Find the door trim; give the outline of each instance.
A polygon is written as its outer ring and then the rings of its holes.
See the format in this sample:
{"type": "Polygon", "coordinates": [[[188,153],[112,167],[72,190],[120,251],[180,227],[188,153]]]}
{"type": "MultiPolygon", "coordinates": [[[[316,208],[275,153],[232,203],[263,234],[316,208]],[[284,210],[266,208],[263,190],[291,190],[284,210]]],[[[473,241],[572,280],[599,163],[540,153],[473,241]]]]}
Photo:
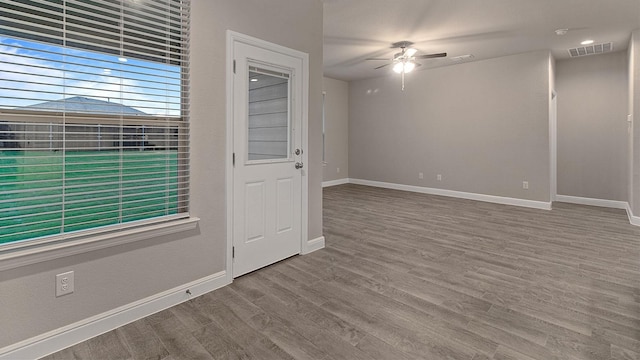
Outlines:
{"type": "Polygon", "coordinates": [[[552,89],[549,101],[549,126],[550,160],[550,201],[552,202],[556,201],[558,196],[557,187],[557,156],[558,134],[557,129],[558,125],[557,110],[557,93],[555,89],[552,89]]]}
{"type": "Polygon", "coordinates": [[[309,76],[309,57],[307,53],[295,50],[227,29],[226,60],[226,162],[225,168],[226,172],[226,213],[227,217],[226,228],[227,239],[226,244],[226,276],[230,284],[233,280],[232,254],[233,242],[233,207],[234,203],[233,190],[234,181],[233,166],[234,136],[233,75],[235,44],[242,43],[301,59],[302,63],[302,96],[300,103],[302,114],[302,161],[306,166],[302,169],[301,204],[301,255],[315,250],[316,245],[308,243],[308,178],[307,174],[308,162],[308,120],[309,76]]]}

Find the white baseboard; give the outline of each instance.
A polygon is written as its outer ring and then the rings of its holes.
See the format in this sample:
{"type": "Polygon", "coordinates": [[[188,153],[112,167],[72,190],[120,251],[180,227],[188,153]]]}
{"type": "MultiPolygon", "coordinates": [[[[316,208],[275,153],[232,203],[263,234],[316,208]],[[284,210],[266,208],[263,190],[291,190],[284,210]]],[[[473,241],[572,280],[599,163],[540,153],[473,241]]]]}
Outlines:
{"type": "Polygon", "coordinates": [[[576,204],[594,206],[611,208],[622,209],[627,209],[628,203],[624,201],[607,200],[603,199],[589,198],[572,196],[562,195],[556,195],[555,200],[561,202],[576,204]]]}
{"type": "MultiPolygon", "coordinates": [[[[514,198],[496,196],[432,188],[399,184],[359,179],[348,178],[346,179],[335,180],[336,183],[331,182],[323,183],[323,187],[348,183],[362,185],[428,194],[460,198],[509,205],[519,206],[547,210],[551,210],[551,203],[514,198]]],[[[562,195],[554,195],[554,201],[594,206],[622,209],[626,210],[631,225],[640,226],[640,216],[635,216],[628,202],[562,195]]]]}
{"type": "Polygon", "coordinates": [[[302,250],[302,254],[305,255],[324,248],[325,246],[325,240],[324,236],[320,236],[320,237],[310,240],[307,242],[307,246],[302,250]]]}
{"type": "Polygon", "coordinates": [[[416,186],[399,184],[357,179],[350,178],[348,182],[355,184],[371,186],[406,191],[459,198],[494,203],[532,208],[538,209],[549,210],[551,209],[551,202],[546,202],[522,199],[489,195],[456,191],[441,189],[416,186]]]}
{"type": "Polygon", "coordinates": [[[630,205],[629,203],[626,203],[626,209],[629,220],[629,221],[632,225],[639,226],[640,226],[640,217],[634,215],[630,205]]]}
{"type": "Polygon", "coordinates": [[[217,273],[123,306],[40,335],[0,349],[0,360],[19,359],[34,359],[42,357],[79,343],[160,311],[222,287],[230,283],[225,271],[217,273]],[[187,294],[187,290],[191,291],[191,295],[187,294]]]}
{"type": "Polygon", "coordinates": [[[629,203],[624,201],[620,201],[600,199],[579,197],[562,195],[556,195],[556,201],[561,202],[584,205],[595,206],[619,209],[622,209],[626,210],[630,224],[636,226],[640,226],[640,217],[634,215],[631,208],[629,203]]]}
{"type": "Polygon", "coordinates": [[[342,178],[344,179],[339,179],[335,180],[327,181],[322,182],[322,188],[327,187],[345,184],[347,184],[351,181],[350,180],[349,178],[342,178]]]}

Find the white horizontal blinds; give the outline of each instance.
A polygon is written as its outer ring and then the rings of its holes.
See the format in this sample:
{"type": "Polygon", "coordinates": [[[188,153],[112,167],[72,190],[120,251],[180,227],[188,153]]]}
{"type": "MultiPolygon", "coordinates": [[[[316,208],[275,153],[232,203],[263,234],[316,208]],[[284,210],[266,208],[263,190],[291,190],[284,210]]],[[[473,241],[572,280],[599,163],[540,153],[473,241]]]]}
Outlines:
{"type": "Polygon", "coordinates": [[[3,0],[0,4],[0,244],[50,235],[153,219],[158,221],[188,216],[189,152],[188,117],[188,56],[189,0],[3,0]]]}
{"type": "Polygon", "coordinates": [[[288,158],[290,133],[289,126],[289,75],[282,73],[254,67],[249,67],[249,103],[248,132],[248,160],[264,160],[288,158]]]}
{"type": "Polygon", "coordinates": [[[8,37],[30,40],[105,53],[162,62],[171,59],[174,64],[180,64],[183,58],[183,44],[186,33],[184,28],[189,12],[189,2],[184,0],[7,0],[3,0],[0,6],[3,15],[0,21],[0,31],[8,37]]]}
{"type": "MultiPolygon", "coordinates": [[[[131,1],[63,1],[8,0],[1,2],[0,39],[2,50],[0,88],[15,91],[0,103],[0,108],[12,108],[18,106],[33,106],[37,109],[53,110],[52,106],[58,106],[57,110],[75,110],[79,112],[120,113],[121,105],[137,109],[140,114],[179,116],[182,108],[188,108],[181,103],[182,69],[188,65],[188,57],[181,45],[188,40],[185,23],[172,7],[184,1],[131,1]],[[39,104],[34,102],[58,101],[62,92],[68,105],[64,109],[61,104],[39,104]],[[83,106],[86,97],[114,104],[83,106]],[[164,22],[159,18],[157,6],[162,3],[166,4],[164,22]],[[32,38],[39,41],[14,41],[32,38]],[[39,10],[34,4],[42,4],[39,10]],[[82,16],[88,17],[84,22],[82,16]]],[[[178,8],[182,13],[189,8],[178,8]]]]}

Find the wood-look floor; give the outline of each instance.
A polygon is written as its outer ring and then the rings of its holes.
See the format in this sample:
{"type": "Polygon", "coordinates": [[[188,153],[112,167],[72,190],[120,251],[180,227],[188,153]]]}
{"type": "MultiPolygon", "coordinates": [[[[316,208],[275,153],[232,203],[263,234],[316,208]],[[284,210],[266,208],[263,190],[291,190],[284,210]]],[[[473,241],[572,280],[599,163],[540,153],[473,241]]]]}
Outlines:
{"type": "Polygon", "coordinates": [[[297,256],[234,280],[231,285],[130,324],[45,358],[49,359],[391,359],[543,360],[564,359],[640,360],[640,228],[629,225],[625,211],[556,203],[552,212],[352,185],[344,185],[324,189],[324,232],[327,248],[305,256],[297,256]]]}

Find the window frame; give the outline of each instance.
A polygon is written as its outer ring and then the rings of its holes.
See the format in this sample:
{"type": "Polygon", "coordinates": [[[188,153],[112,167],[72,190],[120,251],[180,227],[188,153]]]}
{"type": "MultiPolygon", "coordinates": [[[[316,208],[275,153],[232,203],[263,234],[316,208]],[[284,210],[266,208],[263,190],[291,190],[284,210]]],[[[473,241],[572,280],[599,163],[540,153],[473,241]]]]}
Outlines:
{"type": "MultiPolygon", "coordinates": [[[[180,60],[180,95],[181,111],[180,116],[156,115],[98,114],[75,112],[11,109],[0,109],[0,115],[4,121],[31,123],[55,123],[72,127],[76,121],[78,126],[89,126],[109,123],[115,126],[174,125],[178,128],[177,137],[177,179],[185,178],[186,186],[177,188],[178,206],[174,214],[101,226],[20,240],[0,244],[0,271],[39,262],[151,238],[196,229],[199,219],[189,213],[190,178],[189,161],[190,152],[189,133],[189,50],[187,29],[181,49],[184,58],[180,60]],[[65,117],[73,120],[60,122],[65,117]]],[[[13,38],[10,34],[7,38],[13,38]]]]}

